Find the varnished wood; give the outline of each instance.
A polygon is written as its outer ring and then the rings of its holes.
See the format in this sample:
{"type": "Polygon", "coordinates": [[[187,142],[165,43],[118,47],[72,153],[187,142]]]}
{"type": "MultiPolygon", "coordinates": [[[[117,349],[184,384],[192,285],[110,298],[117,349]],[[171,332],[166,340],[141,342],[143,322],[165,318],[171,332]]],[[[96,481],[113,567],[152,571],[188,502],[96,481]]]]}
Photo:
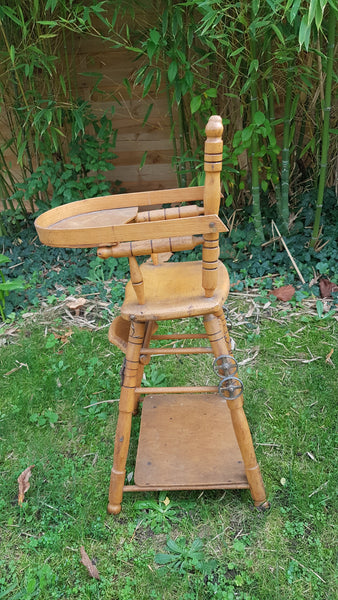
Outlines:
{"type": "Polygon", "coordinates": [[[170,238],[145,240],[133,242],[119,243],[115,246],[101,247],[97,249],[97,254],[100,258],[105,259],[111,257],[121,257],[138,256],[151,255],[153,264],[158,264],[159,260],[158,253],[177,252],[185,250],[190,250],[203,243],[203,236],[185,236],[183,237],[176,237],[170,238]]]}
{"type": "MultiPolygon", "coordinates": [[[[91,198],[74,202],[54,208],[40,215],[35,221],[35,226],[41,242],[49,246],[58,247],[94,247],[120,241],[132,241],[128,238],[115,240],[110,231],[113,224],[117,225],[121,224],[120,215],[124,216],[122,222],[126,223],[135,218],[139,207],[156,206],[163,204],[178,204],[184,202],[195,202],[203,199],[204,188],[200,186],[194,187],[115,195],[91,198]]],[[[174,234],[169,233],[159,237],[169,237],[174,234]]]]}
{"type": "Polygon", "coordinates": [[[40,218],[53,211],[49,211],[36,220],[35,224],[41,242],[52,247],[91,247],[104,246],[120,242],[144,240],[178,236],[182,237],[188,232],[192,235],[223,231],[227,231],[226,227],[216,214],[188,217],[184,219],[178,218],[165,221],[138,223],[115,224],[109,223],[105,226],[96,226],[93,220],[93,227],[83,228],[65,228],[58,229],[49,225],[44,227],[40,218]]]}
{"type": "MultiPolygon", "coordinates": [[[[230,409],[233,427],[245,466],[246,473],[252,496],[256,506],[260,506],[266,504],[266,498],[264,486],[261,475],[259,466],[257,462],[255,452],[249,427],[243,408],[243,394],[234,400],[230,399],[226,401],[230,409]]],[[[203,318],[206,330],[209,335],[210,342],[214,352],[215,357],[226,354],[232,355],[230,340],[227,330],[224,333],[224,322],[214,315],[207,315],[203,318]]],[[[238,376],[237,370],[232,376],[238,376]]]]}
{"type": "Polygon", "coordinates": [[[158,387],[140,387],[136,388],[136,393],[141,394],[153,394],[157,393],[166,394],[197,393],[195,394],[204,393],[214,393],[218,392],[218,386],[180,386],[162,387],[156,386],[158,387]]]}
{"type": "Polygon", "coordinates": [[[142,305],[146,302],[145,301],[144,284],[142,274],[139,266],[135,257],[131,256],[133,257],[129,257],[129,263],[131,279],[131,282],[139,304],[142,305]]]}
{"type": "Polygon", "coordinates": [[[227,487],[248,486],[247,482],[243,462],[232,427],[229,409],[220,395],[199,396],[186,394],[182,395],[160,395],[148,396],[143,403],[140,434],[134,478],[136,486],[150,486],[171,487],[175,489],[194,489],[219,485],[227,487]]]}
{"type": "Polygon", "coordinates": [[[126,354],[123,382],[120,398],[119,409],[119,414],[115,438],[113,469],[112,467],[109,495],[108,511],[113,514],[117,514],[120,512],[123,493],[124,482],[126,473],[125,469],[128,452],[131,429],[131,422],[132,414],[135,410],[137,406],[137,397],[135,391],[136,386],[139,382],[138,374],[139,372],[139,360],[142,346],[144,341],[145,327],[145,323],[131,323],[126,354]]]}
{"type": "Polygon", "coordinates": [[[222,307],[229,293],[229,278],[226,268],[219,260],[219,233],[228,231],[218,216],[221,196],[220,175],[222,167],[222,118],[216,115],[211,117],[206,128],[205,154],[204,159],[205,187],[136,193],[88,199],[53,209],[37,218],[36,225],[41,241],[52,246],[81,247],[98,246],[98,255],[102,258],[128,256],[131,278],[127,285],[120,316],[114,319],[109,331],[109,340],[125,353],[125,365],[121,371],[122,383],[110,486],[108,511],[117,515],[120,511],[124,490],[249,488],[256,506],[266,505],[265,491],[244,410],[242,396],[233,400],[219,395],[217,385],[142,387],[143,369],[154,355],[213,353],[216,358],[221,354],[231,354],[231,344],[222,307]],[[126,463],[130,440],[132,415],[136,413],[140,399],[144,397],[134,486],[125,486],[126,463]],[[157,321],[203,316],[206,334],[156,334],[157,321]],[[211,347],[154,347],[154,342],[165,340],[202,339],[208,337],[211,347]],[[202,242],[202,261],[168,262],[172,252],[193,249],[202,242]],[[135,256],[148,255],[152,258],[140,265],[135,256]]]}
{"type": "Polygon", "coordinates": [[[144,350],[143,354],[154,355],[158,355],[193,354],[201,354],[212,353],[212,349],[208,347],[204,347],[198,346],[200,347],[186,347],[166,348],[162,347],[156,348],[149,348],[144,350]]]}
{"type": "MultiPolygon", "coordinates": [[[[209,119],[206,129],[207,139],[205,143],[205,160],[204,164],[205,176],[204,199],[204,210],[206,215],[215,213],[218,214],[220,203],[221,192],[220,187],[220,172],[222,168],[222,156],[223,144],[222,139],[223,127],[221,117],[215,115],[209,119]]],[[[219,256],[219,247],[218,232],[207,232],[204,236],[204,240],[202,254],[203,267],[202,268],[202,284],[207,297],[211,297],[217,287],[218,281],[217,263],[219,256]]]]}
{"type": "Polygon", "coordinates": [[[169,263],[158,266],[143,264],[140,268],[144,282],[145,296],[145,301],[144,305],[139,305],[131,282],[127,283],[124,303],[121,308],[121,315],[128,320],[132,315],[135,319],[144,321],[151,320],[164,320],[195,316],[210,313],[222,306],[228,294],[230,285],[227,271],[222,263],[218,262],[219,278],[219,284],[213,296],[209,298],[205,297],[201,276],[202,264],[199,260],[185,263],[169,263]]]}
{"type": "Polygon", "coordinates": [[[167,208],[156,210],[151,210],[139,212],[136,216],[136,222],[145,222],[152,221],[167,220],[175,218],[182,218],[190,216],[196,216],[204,214],[204,208],[196,205],[188,205],[186,206],[180,206],[171,208],[167,208]]]}

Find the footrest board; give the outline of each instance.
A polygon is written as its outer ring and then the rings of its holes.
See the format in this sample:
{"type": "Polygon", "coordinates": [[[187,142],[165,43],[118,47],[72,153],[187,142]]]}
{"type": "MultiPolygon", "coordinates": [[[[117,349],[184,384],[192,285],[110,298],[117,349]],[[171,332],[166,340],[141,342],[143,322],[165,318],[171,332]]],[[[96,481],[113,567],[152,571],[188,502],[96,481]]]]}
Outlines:
{"type": "MultiPolygon", "coordinates": [[[[245,473],[244,466],[233,428],[229,409],[223,397],[217,394],[166,394],[147,396],[143,402],[141,425],[134,478],[135,482],[134,490],[207,489],[233,489],[249,487],[245,473]]],[[[125,491],[129,490],[127,485],[125,491]]]]}

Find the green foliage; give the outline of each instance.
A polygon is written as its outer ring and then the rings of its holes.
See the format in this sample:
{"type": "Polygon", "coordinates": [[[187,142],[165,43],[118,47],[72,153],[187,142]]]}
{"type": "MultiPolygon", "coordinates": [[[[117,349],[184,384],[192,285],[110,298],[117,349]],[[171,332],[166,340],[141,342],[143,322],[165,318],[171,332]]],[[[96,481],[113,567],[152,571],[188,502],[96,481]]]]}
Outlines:
{"type": "Polygon", "coordinates": [[[82,116],[83,134],[80,130],[75,140],[69,143],[69,152],[65,160],[48,158],[44,159],[39,167],[21,183],[15,185],[16,190],[9,200],[16,200],[21,206],[24,200],[37,205],[40,210],[44,210],[70,202],[88,197],[102,196],[110,193],[110,185],[105,176],[106,172],[114,169],[113,160],[116,156],[111,150],[115,143],[116,132],[112,128],[112,121],[105,116],[98,120],[91,112],[88,103],[82,103],[83,109],[82,116]],[[93,127],[95,135],[84,133],[89,125],[93,127]]]}
{"type": "Polygon", "coordinates": [[[135,510],[142,511],[141,515],[138,522],[143,527],[149,527],[154,533],[169,532],[173,524],[180,523],[182,516],[182,509],[193,508],[193,502],[188,502],[178,503],[170,500],[166,492],[160,492],[157,503],[155,500],[143,500],[137,501],[134,505],[135,510]]]}
{"type": "Polygon", "coordinates": [[[203,551],[204,546],[203,541],[199,538],[194,539],[192,543],[188,545],[186,538],[182,537],[175,540],[169,538],[167,542],[167,547],[170,552],[168,554],[162,553],[155,554],[155,562],[160,565],[165,565],[170,567],[171,569],[176,570],[180,573],[189,572],[199,572],[205,575],[211,572],[216,566],[216,561],[207,559],[203,551]]]}
{"type": "MultiPolygon", "coordinates": [[[[9,280],[5,278],[5,276],[0,267],[0,316],[2,320],[5,320],[5,309],[6,299],[11,291],[18,290],[22,290],[25,286],[24,281],[19,277],[14,279],[12,278],[9,280]]],[[[10,262],[10,259],[6,256],[0,253],[0,266],[10,262]]]]}
{"type": "MultiPolygon", "coordinates": [[[[332,22],[327,5],[335,12],[333,3],[312,0],[309,7],[298,0],[244,3],[215,3],[198,0],[187,2],[162,2],[147,6],[140,20],[136,1],[129,4],[132,26],[118,20],[117,15],[127,10],[124,2],[118,3],[109,34],[118,46],[125,47],[134,52],[140,64],[135,76],[135,84],[143,86],[143,96],[160,92],[165,85],[171,121],[171,130],[175,156],[174,161],[179,185],[202,183],[203,129],[210,114],[215,112],[222,115],[225,128],[224,168],[222,178],[226,194],[225,205],[229,206],[234,203],[236,208],[245,202],[250,188],[254,211],[253,215],[257,240],[262,241],[261,202],[267,199],[261,192],[266,193],[277,202],[277,218],[284,235],[288,235],[290,179],[307,182],[309,175],[315,185],[319,162],[316,149],[320,142],[318,134],[322,129],[318,117],[320,110],[312,100],[313,88],[324,75],[315,53],[325,59],[325,35],[328,22],[332,22]],[[284,103],[284,114],[280,120],[274,115],[284,103]],[[311,172],[304,167],[303,155],[308,155],[311,172]],[[315,135],[310,122],[314,120],[319,123],[315,135]],[[311,140],[303,147],[305,129],[311,140]],[[148,12],[159,17],[149,22],[148,12]],[[276,142],[277,125],[280,144],[276,142]],[[302,50],[305,44],[308,57],[302,50]]],[[[130,93],[130,82],[125,83],[130,93]]]]}
{"type": "MultiPolygon", "coordinates": [[[[90,4],[77,0],[68,3],[61,0],[51,0],[47,2],[25,0],[19,3],[9,3],[0,7],[0,52],[2,68],[0,83],[0,99],[3,107],[0,137],[0,191],[4,208],[9,212],[6,221],[19,226],[22,219],[28,220],[28,212],[34,212],[36,199],[46,209],[49,205],[49,183],[54,195],[54,206],[81,197],[81,193],[90,193],[94,196],[106,193],[108,186],[104,184],[103,172],[112,169],[111,161],[114,157],[110,149],[114,144],[114,133],[109,117],[98,119],[92,115],[88,103],[78,99],[77,78],[73,61],[75,56],[74,47],[75,36],[101,36],[92,22],[92,18],[100,18],[105,2],[90,4]],[[13,175],[11,162],[14,156],[22,172],[17,181],[13,175]]],[[[92,73],[93,80],[92,91],[97,91],[97,74],[92,73]]],[[[2,229],[6,230],[2,218],[2,229]]]]}

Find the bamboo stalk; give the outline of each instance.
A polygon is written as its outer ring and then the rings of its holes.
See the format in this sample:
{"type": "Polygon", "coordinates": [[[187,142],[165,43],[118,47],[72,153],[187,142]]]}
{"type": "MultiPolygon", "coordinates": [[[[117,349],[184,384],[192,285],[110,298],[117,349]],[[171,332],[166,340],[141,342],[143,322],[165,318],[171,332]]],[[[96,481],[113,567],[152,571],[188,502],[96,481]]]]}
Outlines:
{"type": "Polygon", "coordinates": [[[282,166],[281,169],[281,200],[279,208],[279,214],[283,230],[283,234],[287,232],[288,228],[289,210],[288,206],[289,200],[289,185],[290,163],[290,129],[291,121],[290,114],[291,110],[292,92],[294,84],[293,78],[294,68],[289,64],[286,71],[286,87],[284,111],[283,130],[282,166]]]}
{"type": "Polygon", "coordinates": [[[326,72],[325,92],[324,103],[324,115],[322,135],[322,145],[321,156],[320,173],[317,197],[315,216],[311,240],[310,247],[315,247],[319,237],[320,220],[322,209],[327,170],[327,161],[330,137],[329,130],[330,123],[331,103],[333,72],[334,46],[335,38],[336,18],[334,6],[330,4],[330,9],[328,19],[328,38],[327,51],[328,49],[326,72]]]}
{"type": "MultiPolygon", "coordinates": [[[[255,236],[258,243],[264,242],[264,237],[262,225],[260,203],[259,170],[259,161],[258,157],[259,145],[258,135],[254,129],[251,140],[251,158],[252,180],[252,214],[255,231],[255,236]]],[[[254,68],[251,74],[251,107],[251,122],[254,123],[254,116],[258,110],[257,72],[254,68]]],[[[251,31],[250,36],[250,41],[251,59],[255,60],[257,56],[257,51],[255,33],[251,31]]],[[[252,14],[252,18],[254,19],[254,14],[252,14]]]]}

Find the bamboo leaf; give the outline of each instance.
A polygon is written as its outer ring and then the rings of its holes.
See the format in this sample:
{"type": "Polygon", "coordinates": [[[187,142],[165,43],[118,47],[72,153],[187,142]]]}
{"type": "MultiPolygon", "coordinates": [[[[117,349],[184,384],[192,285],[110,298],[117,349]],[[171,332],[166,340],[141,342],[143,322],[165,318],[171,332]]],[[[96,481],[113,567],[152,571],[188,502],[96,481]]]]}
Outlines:
{"type": "Polygon", "coordinates": [[[142,156],[139,168],[139,172],[142,169],[146,161],[147,155],[147,153],[149,152],[145,151],[142,156]]]}
{"type": "Polygon", "coordinates": [[[149,91],[153,81],[154,75],[154,70],[152,69],[150,69],[147,74],[145,78],[143,86],[144,86],[142,97],[145,97],[149,91]]]}
{"type": "Polygon", "coordinates": [[[282,44],[285,45],[285,41],[282,33],[279,28],[279,27],[272,23],[271,26],[271,27],[282,44]]]}
{"type": "Polygon", "coordinates": [[[249,75],[253,72],[251,71],[255,71],[257,72],[259,67],[259,63],[258,59],[253,59],[250,64],[248,73],[249,75]]]}
{"type": "Polygon", "coordinates": [[[172,61],[169,66],[168,71],[168,77],[169,83],[172,83],[175,79],[178,71],[178,67],[176,62],[174,61],[172,61]]]}
{"type": "Polygon", "coordinates": [[[317,6],[317,2],[319,5],[319,0],[310,0],[310,3],[308,13],[308,25],[312,25],[311,24],[315,16],[317,6]]]}
{"type": "Polygon", "coordinates": [[[14,66],[15,60],[15,47],[12,45],[11,44],[9,51],[11,61],[14,66]]]}
{"type": "Polygon", "coordinates": [[[1,12],[14,22],[21,27],[22,25],[21,21],[18,19],[13,9],[8,6],[1,6],[0,8],[1,10],[0,15],[1,13],[1,12]]]}
{"type": "Polygon", "coordinates": [[[128,79],[126,78],[123,79],[123,84],[124,84],[127,90],[128,94],[128,95],[131,99],[132,95],[132,93],[130,83],[128,79]]]}
{"type": "MultiPolygon", "coordinates": [[[[148,108],[145,115],[144,119],[142,123],[142,126],[144,126],[148,120],[149,117],[153,108],[154,105],[155,104],[151,103],[148,108]]],[[[142,168],[141,166],[140,168],[142,168]]]]}
{"type": "Polygon", "coordinates": [[[322,22],[323,16],[323,9],[321,6],[320,2],[318,2],[316,7],[315,20],[317,30],[319,30],[322,22]]]}
{"type": "Polygon", "coordinates": [[[200,95],[198,96],[193,97],[190,103],[190,109],[192,114],[193,114],[198,111],[201,105],[202,98],[200,95]]]}
{"type": "Polygon", "coordinates": [[[303,15],[299,31],[299,41],[300,49],[304,43],[304,45],[307,51],[309,47],[311,28],[311,26],[309,26],[308,21],[307,15],[303,15]]]}
{"type": "Polygon", "coordinates": [[[290,12],[290,23],[292,24],[299,11],[301,0],[295,0],[292,5],[290,12]]]}
{"type": "Polygon", "coordinates": [[[67,92],[66,90],[66,86],[64,78],[62,74],[60,74],[60,84],[63,92],[66,97],[67,92]]]}
{"type": "Polygon", "coordinates": [[[246,47],[242,46],[240,47],[230,54],[230,57],[234,57],[241,53],[246,49],[244,48],[246,47]]]}
{"type": "Polygon", "coordinates": [[[256,16],[258,13],[260,5],[260,0],[252,0],[252,11],[254,16],[256,16]]]}

